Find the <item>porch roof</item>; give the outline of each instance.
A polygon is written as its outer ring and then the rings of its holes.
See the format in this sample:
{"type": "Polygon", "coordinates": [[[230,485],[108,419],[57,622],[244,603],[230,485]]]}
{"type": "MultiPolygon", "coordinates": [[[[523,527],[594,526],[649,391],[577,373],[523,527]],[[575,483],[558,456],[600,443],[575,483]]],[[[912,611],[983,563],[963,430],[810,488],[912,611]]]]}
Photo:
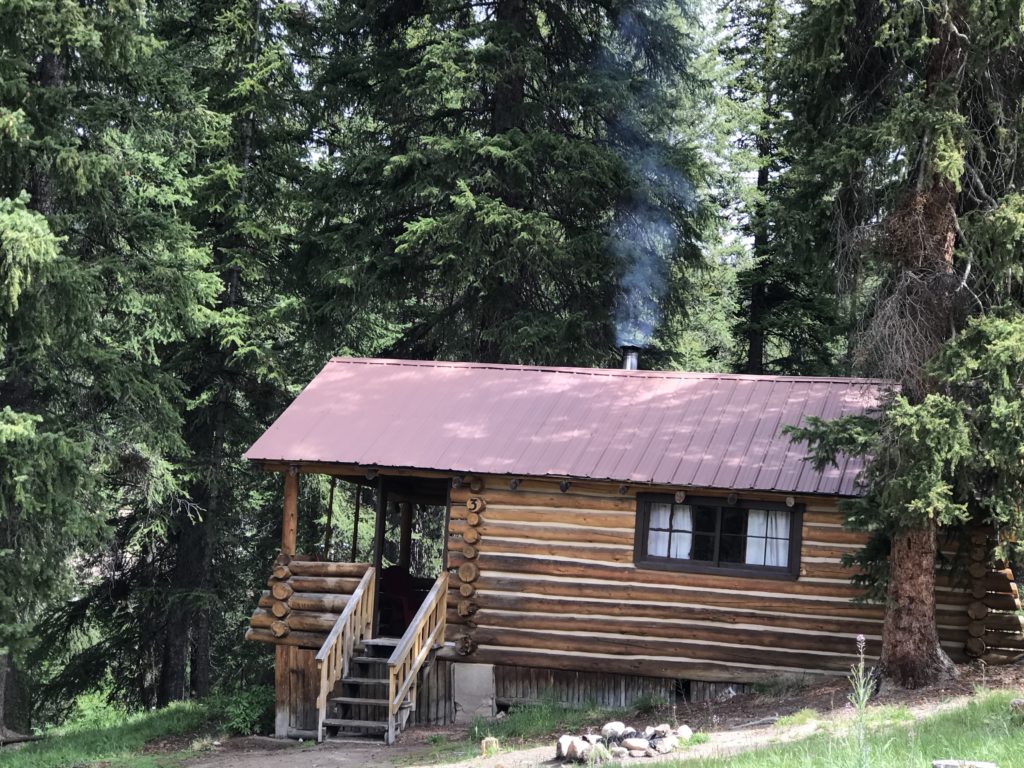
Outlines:
{"type": "Polygon", "coordinates": [[[758,376],[350,358],[333,358],[244,456],[255,462],[319,462],[464,473],[595,479],[627,483],[753,491],[850,496],[857,494],[856,477],[863,463],[846,456],[820,474],[806,461],[807,447],[782,435],[783,426],[799,424],[807,415],[829,419],[867,411],[877,405],[887,383],[869,379],[758,376]]]}

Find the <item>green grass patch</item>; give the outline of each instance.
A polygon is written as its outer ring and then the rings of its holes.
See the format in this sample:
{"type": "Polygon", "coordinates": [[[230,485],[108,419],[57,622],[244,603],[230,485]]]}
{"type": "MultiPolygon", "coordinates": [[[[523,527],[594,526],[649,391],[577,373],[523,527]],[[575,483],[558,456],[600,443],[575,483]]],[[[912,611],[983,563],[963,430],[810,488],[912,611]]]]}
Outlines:
{"type": "Polygon", "coordinates": [[[202,702],[177,703],[156,711],[132,713],[108,703],[100,693],[79,697],[72,715],[63,726],[46,730],[43,740],[0,751],[0,768],[67,768],[101,763],[112,768],[167,768],[178,765],[182,759],[210,747],[213,733],[220,732],[243,735],[267,731],[272,727],[273,693],[270,687],[260,686],[240,691],[223,691],[202,702]],[[141,754],[148,742],[167,741],[151,754],[141,754]]]}
{"type": "Polygon", "coordinates": [[[774,725],[779,728],[804,725],[811,722],[816,721],[821,719],[821,715],[815,710],[811,708],[804,708],[796,712],[779,718],[774,725]]]}
{"type": "Polygon", "coordinates": [[[33,742],[12,750],[7,747],[0,755],[0,768],[68,768],[72,766],[84,766],[101,761],[112,768],[163,768],[177,764],[180,760],[165,754],[141,755],[146,742],[178,736],[197,734],[208,730],[212,713],[206,705],[194,703],[178,703],[157,711],[130,714],[119,708],[106,704],[100,694],[79,699],[76,712],[67,725],[48,731],[42,741],[33,742]]]}
{"type": "MultiPolygon", "coordinates": [[[[513,706],[503,718],[476,718],[465,737],[454,739],[445,734],[436,734],[427,738],[427,749],[402,761],[411,765],[440,764],[461,761],[481,754],[481,741],[489,737],[498,738],[500,752],[539,746],[550,746],[554,755],[554,741],[564,733],[577,734],[596,731],[607,722],[619,720],[631,724],[666,721],[665,715],[651,719],[657,710],[667,705],[662,699],[640,700],[630,710],[613,710],[596,707],[568,708],[553,699],[544,699],[541,703],[513,706]]],[[[708,735],[696,732],[686,744],[687,747],[708,742],[708,735]]]]}
{"type": "Polygon", "coordinates": [[[1020,756],[1024,753],[1024,718],[1009,711],[1008,704],[1012,693],[985,693],[964,707],[910,723],[904,721],[911,713],[900,707],[885,708],[881,716],[868,710],[865,723],[867,727],[862,744],[854,735],[855,728],[847,732],[815,735],[798,742],[772,746],[727,758],[707,758],[688,761],[681,759],[668,764],[688,768],[871,768],[921,768],[938,759],[985,760],[1004,766],[1022,765],[1020,756]]]}

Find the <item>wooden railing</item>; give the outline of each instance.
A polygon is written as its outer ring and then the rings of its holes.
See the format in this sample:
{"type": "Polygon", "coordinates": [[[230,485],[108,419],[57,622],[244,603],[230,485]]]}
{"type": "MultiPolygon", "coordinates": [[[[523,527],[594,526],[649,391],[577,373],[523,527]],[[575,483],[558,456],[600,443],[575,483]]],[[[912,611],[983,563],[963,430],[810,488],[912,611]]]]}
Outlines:
{"type": "Polygon", "coordinates": [[[317,742],[323,741],[328,697],[339,679],[348,674],[354,648],[365,639],[372,637],[374,613],[375,585],[375,570],[372,566],[367,569],[317,654],[316,663],[320,676],[319,694],[317,700],[318,713],[317,730],[317,742]]]}
{"type": "Polygon", "coordinates": [[[388,724],[387,739],[389,744],[395,741],[399,713],[407,696],[411,696],[414,709],[415,701],[416,681],[420,670],[434,648],[444,642],[447,606],[448,574],[444,571],[437,579],[399,643],[395,648],[388,661],[388,724]]]}

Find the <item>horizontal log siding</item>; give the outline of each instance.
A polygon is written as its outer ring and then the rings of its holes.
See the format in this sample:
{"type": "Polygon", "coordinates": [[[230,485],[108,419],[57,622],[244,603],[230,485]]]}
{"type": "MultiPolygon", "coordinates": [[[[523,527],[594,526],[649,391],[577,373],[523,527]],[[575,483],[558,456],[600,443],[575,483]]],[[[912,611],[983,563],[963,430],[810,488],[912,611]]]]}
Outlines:
{"type": "MultiPolygon", "coordinates": [[[[485,487],[475,494],[467,486],[452,490],[448,565],[451,570],[447,636],[465,654],[459,659],[544,669],[562,669],[707,680],[752,681],[784,673],[843,674],[855,660],[857,634],[865,634],[870,655],[879,653],[883,614],[882,607],[853,601],[862,593],[848,581],[853,572],[841,565],[841,557],[858,549],[865,536],[844,529],[835,499],[797,499],[804,507],[800,577],[793,581],[641,569],[632,564],[637,501],[635,488],[620,494],[618,484],[574,483],[563,493],[556,482],[528,479],[511,491],[507,478],[481,478],[485,487]],[[482,498],[487,506],[469,522],[465,503],[471,496],[482,498]],[[473,545],[467,549],[464,533],[474,527],[473,545]]],[[[946,649],[959,661],[967,635],[969,594],[941,580],[937,590],[939,634],[946,649]]],[[[752,498],[781,501],[767,493],[752,498]]]]}

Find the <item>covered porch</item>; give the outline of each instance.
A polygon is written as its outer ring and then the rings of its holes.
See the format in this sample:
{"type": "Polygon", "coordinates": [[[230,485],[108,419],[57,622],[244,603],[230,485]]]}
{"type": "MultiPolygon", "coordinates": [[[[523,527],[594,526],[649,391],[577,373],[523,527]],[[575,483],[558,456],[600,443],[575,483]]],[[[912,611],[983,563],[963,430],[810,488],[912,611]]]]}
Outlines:
{"type": "Polygon", "coordinates": [[[276,736],[322,740],[329,735],[377,735],[389,744],[426,701],[430,721],[450,721],[450,675],[446,665],[432,663],[444,643],[448,578],[445,566],[450,476],[411,473],[374,467],[310,464],[264,465],[265,469],[280,473],[283,479],[283,508],[280,546],[245,638],[275,645],[276,736]],[[307,554],[296,552],[300,518],[300,483],[315,474],[329,477],[329,502],[322,540],[307,554]],[[346,483],[355,489],[351,546],[334,542],[334,496],[346,483]],[[373,536],[369,552],[359,549],[360,527],[372,526],[373,536]],[[347,551],[347,558],[335,555],[338,550],[347,551]]]}

